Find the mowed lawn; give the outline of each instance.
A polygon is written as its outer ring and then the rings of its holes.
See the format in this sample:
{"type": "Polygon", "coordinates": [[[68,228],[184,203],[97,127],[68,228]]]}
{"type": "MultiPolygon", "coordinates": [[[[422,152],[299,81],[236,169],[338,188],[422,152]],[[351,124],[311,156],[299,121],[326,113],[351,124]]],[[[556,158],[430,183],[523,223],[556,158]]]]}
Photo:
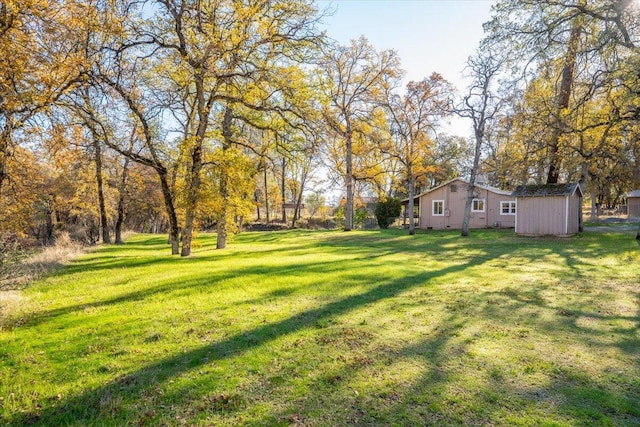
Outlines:
{"type": "Polygon", "coordinates": [[[215,235],[200,235],[192,258],[171,257],[164,236],[136,235],[123,246],[101,247],[26,289],[0,292],[0,424],[12,426],[31,424],[48,426],[201,425],[205,426],[276,425],[334,426],[351,425],[640,425],[640,247],[631,233],[586,233],[565,239],[515,237],[512,231],[475,231],[465,240],[456,232],[430,232],[410,237],[402,230],[359,232],[296,231],[242,234],[224,251],[215,251],[215,235]]]}

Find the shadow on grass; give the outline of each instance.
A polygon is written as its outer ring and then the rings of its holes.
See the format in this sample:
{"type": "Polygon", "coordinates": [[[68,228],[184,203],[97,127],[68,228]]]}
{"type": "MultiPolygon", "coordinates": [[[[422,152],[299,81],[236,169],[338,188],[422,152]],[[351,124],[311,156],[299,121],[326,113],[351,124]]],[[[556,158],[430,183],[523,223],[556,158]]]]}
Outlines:
{"type": "MultiPolygon", "coordinates": [[[[376,256],[404,253],[406,245],[426,259],[437,254],[448,259],[455,258],[457,264],[446,268],[409,274],[399,281],[379,276],[367,276],[354,271],[361,282],[374,285],[367,290],[294,315],[152,363],[97,388],[65,398],[54,407],[13,415],[7,425],[21,425],[32,423],[43,425],[117,425],[122,419],[132,422],[126,413],[104,413],[102,402],[117,394],[129,401],[137,402],[174,378],[212,362],[240,356],[282,337],[288,336],[367,306],[392,298],[451,273],[459,273],[500,257],[504,257],[526,244],[530,249],[519,254],[529,262],[534,262],[542,250],[549,249],[549,242],[507,238],[499,248],[487,245],[490,235],[480,235],[479,239],[465,244],[466,248],[473,247],[472,255],[459,255],[459,242],[452,234],[442,233],[442,241],[405,240],[398,234],[373,234],[335,235],[320,244],[334,253],[348,252],[352,261],[376,262],[376,256]]],[[[453,313],[441,320],[441,329],[433,336],[389,355],[394,360],[404,357],[420,357],[431,367],[428,373],[411,385],[395,391],[388,408],[378,408],[356,399],[345,399],[351,406],[345,422],[352,424],[393,423],[395,412],[413,413],[408,419],[434,424],[465,424],[459,414],[447,413],[447,400],[440,395],[450,380],[450,372],[447,367],[448,357],[465,354],[467,345],[452,339],[470,317],[487,320],[508,319],[520,312],[523,317],[532,306],[545,311],[556,311],[558,316],[552,322],[532,320],[534,326],[551,331],[561,328],[577,334],[576,339],[585,340],[594,334],[581,334],[574,317],[562,313],[571,313],[575,316],[590,316],[595,313],[587,311],[580,312],[576,307],[564,308],[548,305],[540,288],[529,291],[515,290],[470,298],[468,312],[464,315],[453,313]],[[500,305],[486,304],[486,297],[501,300],[500,305]],[[436,392],[436,396],[425,404],[425,394],[436,392]],[[443,350],[450,345],[458,347],[455,353],[443,350]]],[[[537,390],[522,390],[499,375],[499,365],[490,370],[495,373],[474,397],[480,406],[483,402],[503,398],[492,395],[492,391],[499,387],[510,390],[524,401],[551,394],[562,397],[569,415],[581,401],[577,396],[581,393],[587,396],[598,388],[596,383],[575,373],[559,371],[563,378],[537,390]],[[576,383],[580,393],[574,394],[562,388],[576,383]]],[[[299,273],[319,275],[348,268],[349,264],[337,262],[309,262],[302,265],[241,267],[215,276],[218,282],[241,274],[265,275],[299,273]]],[[[176,290],[176,282],[168,281],[159,285],[89,304],[96,306],[115,305],[128,301],[148,298],[154,295],[176,290]]],[[[551,244],[551,252],[566,258],[568,266],[578,274],[582,264],[570,242],[566,241],[551,244]]],[[[356,366],[351,369],[338,368],[320,377],[319,382],[345,381],[361,369],[356,366]]],[[[85,303],[39,314],[32,322],[39,322],[85,308],[85,303]]],[[[209,289],[214,284],[204,276],[177,285],[178,289],[209,289]]],[[[612,399],[625,399],[625,394],[606,390],[603,398],[591,406],[594,411],[607,409],[606,403],[612,399]]],[[[580,245],[581,256],[599,256],[619,248],[580,245]]],[[[244,301],[248,305],[288,295],[290,290],[277,289],[259,298],[244,301]]],[[[497,415],[479,407],[472,423],[489,423],[497,415]]],[[[293,402],[286,412],[274,415],[275,420],[281,420],[288,414],[306,411],[305,403],[293,402]]],[[[629,342],[618,344],[630,351],[639,346],[638,337],[629,332],[629,342]]],[[[306,246],[317,246],[318,242],[287,246],[303,253],[306,246]]],[[[620,319],[635,322],[637,330],[638,314],[620,319]]],[[[507,406],[524,407],[526,403],[506,401],[507,406]]],[[[154,266],[153,260],[143,260],[147,266],[154,266]]],[[[184,261],[199,263],[204,257],[184,261]]],[[[603,320],[617,320],[606,315],[601,315],[603,320]]],[[[629,410],[626,415],[635,416],[629,410]]]]}
{"type": "MultiPolygon", "coordinates": [[[[370,389],[363,397],[347,386],[350,380],[358,375],[358,367],[342,365],[328,372],[309,386],[310,390],[327,390],[326,383],[339,382],[343,387],[333,387],[330,392],[340,396],[319,395],[313,398],[344,413],[320,422],[329,425],[539,425],[569,424],[574,425],[640,425],[640,335],[640,309],[626,313],[598,310],[597,295],[583,301],[570,297],[560,304],[549,300],[549,286],[534,284],[523,289],[510,287],[498,292],[480,292],[476,295],[466,295],[461,310],[443,317],[435,332],[420,342],[389,353],[393,359],[388,365],[409,358],[413,364],[420,364],[426,372],[408,384],[396,384],[393,390],[370,389]],[[479,321],[498,329],[498,339],[503,339],[516,349],[523,346],[520,367],[516,362],[514,371],[506,371],[500,361],[501,353],[495,357],[478,355],[478,347],[472,347],[478,335],[486,340],[492,331],[479,331],[470,336],[458,337],[458,332],[479,321]],[[571,349],[555,349],[553,340],[559,335],[570,345],[575,345],[585,352],[595,348],[600,356],[621,352],[633,363],[619,370],[607,367],[607,360],[590,365],[572,362],[571,349]],[[460,389],[460,368],[451,367],[457,363],[466,365],[462,371],[476,369],[479,374],[466,389],[460,389]],[[527,349],[531,342],[526,337],[531,333],[540,335],[536,338],[544,347],[527,349]],[[597,322],[602,329],[586,326],[582,323],[584,319],[597,322]],[[552,354],[545,354],[545,345],[554,350],[552,354]]],[[[577,279],[585,265],[584,258],[595,258],[612,254],[623,255],[629,249],[616,243],[613,235],[607,245],[581,244],[579,240],[528,240],[528,262],[534,262],[542,252],[530,249],[553,247],[551,253],[563,257],[570,273],[577,279]]],[[[305,414],[314,413],[306,399],[299,399],[275,414],[271,420],[275,423],[293,419],[305,422],[305,414]]],[[[623,282],[623,291],[638,303],[640,299],[636,286],[623,282]]],[[[495,253],[474,259],[468,266],[500,256],[495,253]]],[[[367,374],[378,377],[380,366],[367,374]]],[[[566,292],[583,292],[579,286],[566,292]]]]}
{"type": "MultiPolygon", "coordinates": [[[[326,400],[325,407],[335,407],[337,399],[344,413],[324,424],[331,425],[551,425],[567,423],[573,425],[640,425],[640,390],[637,386],[640,373],[640,338],[637,333],[640,322],[640,312],[621,316],[546,304],[543,296],[532,293],[489,293],[477,297],[469,296],[462,310],[442,317],[434,332],[421,341],[387,353],[393,355],[387,366],[407,360],[414,366],[419,366],[424,373],[405,384],[399,383],[392,389],[368,389],[365,396],[356,395],[348,386],[331,391],[340,394],[340,398],[319,396],[315,399],[326,400]],[[559,336],[587,352],[592,348],[604,355],[618,350],[629,355],[635,365],[612,369],[598,364],[582,363],[570,349],[554,349],[545,355],[545,346],[554,346],[553,341],[545,342],[543,338],[559,336]],[[576,321],[581,317],[598,318],[604,326],[618,320],[629,321],[629,326],[613,333],[586,328],[576,321]],[[514,354],[492,354],[492,340],[507,342],[514,354]],[[478,320],[490,325],[497,319],[504,319],[499,325],[472,333],[465,329],[476,327],[478,320]],[[529,348],[528,333],[540,334],[542,349],[529,348]],[[536,317],[525,320],[533,307],[551,315],[551,319],[536,317]],[[519,363],[505,362],[509,357],[515,357],[519,363]],[[503,301],[499,304],[491,300],[497,296],[503,301]],[[480,346],[474,346],[478,340],[484,340],[480,346]],[[479,351],[486,346],[488,354],[479,351]]],[[[341,384],[349,384],[350,379],[358,375],[358,368],[344,366],[325,375],[309,388],[322,390],[327,379],[337,378],[341,384]]],[[[285,420],[293,414],[312,414],[305,399],[300,399],[273,417],[274,421],[285,420]]],[[[368,371],[368,375],[377,376],[378,368],[368,371]]]]}
{"type": "Polygon", "coordinates": [[[241,355],[252,349],[259,347],[276,339],[315,326],[320,322],[348,313],[357,308],[396,296],[418,285],[423,285],[434,278],[465,269],[479,263],[471,258],[467,263],[440,270],[411,275],[397,281],[386,282],[384,277],[369,277],[361,279],[385,284],[376,286],[365,292],[340,299],[317,308],[302,312],[280,321],[267,324],[202,347],[169,357],[144,367],[103,386],[63,400],[54,407],[46,408],[40,411],[17,414],[11,419],[7,420],[8,425],[36,424],[40,425],[91,424],[100,424],[101,408],[100,403],[103,398],[117,394],[140,397],[145,391],[204,364],[241,355]]]}
{"type": "MultiPolygon", "coordinates": [[[[26,318],[15,319],[20,326],[35,326],[56,317],[87,309],[106,307],[128,302],[139,301],[164,293],[190,289],[195,292],[206,287],[208,292],[214,291],[217,284],[236,277],[246,275],[260,276],[277,274],[281,276],[292,274],[323,275],[338,271],[348,271],[350,266],[340,261],[316,262],[299,262],[283,266],[245,266],[240,262],[234,262],[234,267],[223,271],[210,271],[220,262],[229,260],[254,259],[257,255],[282,254],[291,257],[307,254],[309,250],[321,245],[324,253],[332,253],[346,256],[349,263],[375,263],[378,258],[406,251],[403,243],[398,245],[399,232],[388,234],[383,238],[376,232],[355,235],[347,233],[336,234],[307,232],[302,234],[290,231],[266,233],[246,233],[241,236],[243,245],[275,241],[282,242],[284,236],[292,240],[286,246],[275,249],[262,249],[257,253],[250,250],[220,251],[196,251],[195,256],[188,258],[181,258],[169,255],[122,255],[123,247],[109,246],[101,248],[88,257],[54,273],[55,277],[64,277],[76,274],[102,273],[110,275],[118,274],[112,270],[124,269],[128,271],[147,268],[160,270],[165,268],[196,267],[200,273],[193,279],[177,281],[173,279],[161,280],[159,284],[106,299],[72,305],[41,311],[26,318]],[[298,243],[303,237],[319,235],[330,239],[314,240],[304,243],[298,243]],[[390,242],[397,243],[390,246],[390,242]]],[[[153,236],[138,236],[126,245],[135,253],[147,250],[155,252],[166,244],[166,237],[153,236]]],[[[458,257],[463,263],[467,256],[457,256],[455,248],[445,248],[422,244],[416,249],[425,254],[446,254],[450,260],[458,257]]],[[[215,247],[214,236],[205,236],[202,240],[215,247]]],[[[273,297],[267,296],[246,303],[257,303],[273,297]]],[[[130,280],[137,280],[137,276],[124,280],[130,280]]]]}
{"type": "MultiPolygon", "coordinates": [[[[318,245],[317,241],[311,241],[303,243],[289,243],[285,246],[272,249],[246,250],[231,248],[223,251],[215,250],[215,235],[207,235],[198,239],[199,242],[203,242],[202,247],[193,250],[193,255],[189,257],[182,257],[165,253],[166,245],[166,239],[153,235],[148,240],[139,240],[141,236],[124,246],[104,246],[94,251],[88,256],[74,262],[64,269],[53,273],[57,276],[79,273],[90,273],[96,271],[104,271],[135,268],[172,266],[185,264],[189,265],[206,264],[216,260],[255,258],[258,254],[262,256],[271,254],[286,253],[290,255],[303,254],[318,245]],[[130,255],[123,255],[123,249],[132,251],[130,255]]],[[[241,247],[253,244],[268,244],[270,240],[279,241],[278,236],[264,237],[257,233],[245,233],[238,239],[242,243],[241,247]]]]}
{"type": "MultiPolygon", "coordinates": [[[[282,424],[284,420],[296,419],[305,426],[306,417],[315,411],[309,405],[309,400],[321,407],[334,408],[334,413],[326,413],[324,419],[309,421],[310,425],[450,425],[452,420],[444,415],[445,410],[438,401],[451,378],[447,365],[452,358],[464,352],[464,347],[453,342],[464,325],[464,318],[457,313],[450,313],[433,326],[433,332],[419,342],[402,347],[388,347],[372,350],[366,348],[350,359],[330,370],[324,371],[306,387],[316,395],[312,398],[300,397],[259,425],[282,424]],[[382,387],[377,389],[361,389],[357,386],[351,386],[352,382],[358,383],[358,377],[366,383],[369,376],[378,379],[388,376],[388,371],[402,370],[403,363],[425,373],[399,383],[387,384],[382,380],[382,387]]],[[[462,421],[459,425],[470,425],[462,421]]]]}
{"type": "MultiPolygon", "coordinates": [[[[490,292],[480,297],[471,297],[464,316],[451,316],[442,323],[463,330],[467,322],[485,321],[488,326],[496,319],[506,319],[495,327],[498,335],[492,340],[507,342],[516,349],[523,347],[518,356],[520,363],[504,365],[505,359],[514,355],[491,354],[492,344],[486,340],[494,331],[490,329],[452,341],[451,329],[403,350],[403,354],[422,358],[425,365],[430,367],[429,372],[393,399],[398,403],[381,411],[377,405],[361,404],[353,414],[376,414],[375,418],[363,419],[363,424],[395,424],[399,419],[396,414],[408,414],[402,419],[416,425],[542,425],[568,423],[572,425],[640,425],[640,390],[637,385],[640,374],[640,310],[628,315],[604,313],[589,309],[548,303],[540,291],[511,291],[498,293],[490,292]],[[597,348],[597,354],[610,355],[619,351],[635,364],[609,368],[607,359],[602,359],[602,365],[588,361],[581,363],[579,356],[571,352],[572,345],[587,353],[597,348]],[[446,389],[448,378],[455,374],[459,376],[462,372],[473,377],[465,390],[446,389]],[[619,321],[626,322],[627,326],[600,330],[579,324],[581,319],[597,320],[600,326],[610,326],[619,321]],[[538,341],[543,347],[528,349],[530,333],[539,334],[538,341]],[[452,355],[465,369],[451,369],[452,355]],[[477,352],[485,345],[490,352],[486,355],[477,352]],[[483,340],[481,347],[473,347],[476,340],[483,340]],[[565,341],[561,344],[554,343],[559,335],[565,341]],[[532,308],[540,315],[532,317],[532,308]],[[569,346],[558,350],[556,345],[569,346]],[[446,344],[453,347],[445,351],[446,344]]],[[[635,300],[640,302],[640,294],[634,293],[635,300]]]]}
{"type": "MultiPolygon", "coordinates": [[[[13,320],[21,326],[33,327],[57,317],[94,308],[104,308],[130,302],[147,300],[157,295],[187,291],[192,293],[203,292],[220,292],[224,290],[224,282],[230,279],[243,276],[272,276],[276,275],[284,277],[296,275],[308,275],[319,277],[336,272],[354,271],[353,266],[365,267],[369,264],[375,264],[377,258],[388,254],[379,252],[375,254],[361,255],[342,261],[299,262],[291,265],[261,265],[245,266],[237,263],[232,269],[228,268],[224,271],[209,271],[200,269],[195,277],[178,281],[174,278],[165,279],[156,284],[131,292],[126,292],[114,297],[85,303],[69,305],[49,310],[44,310],[13,320]]],[[[291,287],[282,289],[278,289],[262,297],[239,302],[238,304],[255,304],[293,293],[291,287]]],[[[132,269],[137,267],[162,266],[174,265],[172,260],[152,260],[143,259],[138,262],[133,261],[128,264],[132,269]]],[[[211,266],[212,260],[204,258],[192,258],[182,261],[191,265],[211,266]]],[[[77,271],[72,267],[59,274],[72,274],[77,271]]],[[[85,267],[77,267],[83,272],[85,267]]],[[[136,280],[135,276],[127,280],[136,280]]]]}

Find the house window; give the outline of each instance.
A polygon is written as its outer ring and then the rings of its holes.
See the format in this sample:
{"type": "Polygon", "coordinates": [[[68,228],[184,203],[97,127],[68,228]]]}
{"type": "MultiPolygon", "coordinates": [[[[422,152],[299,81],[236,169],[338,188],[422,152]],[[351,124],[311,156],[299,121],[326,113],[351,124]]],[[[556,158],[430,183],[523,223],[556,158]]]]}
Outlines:
{"type": "Polygon", "coordinates": [[[451,184],[450,187],[451,190],[450,190],[452,193],[457,192],[457,185],[455,184],[451,184]]]}
{"type": "Polygon", "coordinates": [[[484,212],[485,210],[485,200],[483,199],[473,199],[472,202],[472,212],[484,212]]]}
{"type": "Polygon", "coordinates": [[[514,201],[502,201],[500,205],[501,206],[500,213],[502,215],[515,215],[516,213],[516,202],[514,201]]]}
{"type": "Polygon", "coordinates": [[[444,200],[433,200],[432,205],[432,215],[435,216],[444,216],[444,200]]]}

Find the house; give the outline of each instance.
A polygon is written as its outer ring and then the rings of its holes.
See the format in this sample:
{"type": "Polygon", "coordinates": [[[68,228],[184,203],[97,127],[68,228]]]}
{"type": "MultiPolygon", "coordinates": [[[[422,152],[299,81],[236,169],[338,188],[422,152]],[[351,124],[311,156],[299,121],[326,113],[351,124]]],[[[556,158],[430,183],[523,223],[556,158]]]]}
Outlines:
{"type": "Polygon", "coordinates": [[[517,210],[515,229],[516,234],[534,236],[548,235],[563,236],[572,235],[580,231],[581,225],[582,191],[578,183],[563,184],[523,185],[517,187],[512,194],[515,198],[517,210]]]}
{"type": "Polygon", "coordinates": [[[626,195],[627,201],[627,212],[629,218],[640,218],[640,190],[634,190],[626,195]]]}
{"type": "MultiPolygon", "coordinates": [[[[464,217],[465,201],[467,197],[468,181],[461,178],[455,178],[441,185],[428,190],[414,197],[414,202],[418,210],[419,222],[418,227],[422,229],[461,229],[464,217]]],[[[470,228],[485,228],[490,227],[511,228],[515,227],[516,209],[515,199],[510,192],[486,186],[475,184],[470,221],[470,228]]],[[[409,199],[405,199],[402,203],[406,206],[409,199]]]]}

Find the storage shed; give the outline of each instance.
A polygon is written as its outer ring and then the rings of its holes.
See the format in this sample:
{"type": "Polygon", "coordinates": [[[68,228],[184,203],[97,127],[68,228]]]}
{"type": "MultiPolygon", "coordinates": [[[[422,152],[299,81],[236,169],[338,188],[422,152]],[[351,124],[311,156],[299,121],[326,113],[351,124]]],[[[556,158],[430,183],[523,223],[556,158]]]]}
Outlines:
{"type": "Polygon", "coordinates": [[[572,235],[580,231],[581,223],[581,213],[583,193],[578,183],[561,184],[527,185],[518,186],[512,194],[516,201],[516,211],[515,232],[520,235],[539,236],[545,235],[566,236],[572,235]]]}
{"type": "Polygon", "coordinates": [[[640,218],[640,190],[634,190],[626,195],[627,200],[628,218],[640,218]]]}

